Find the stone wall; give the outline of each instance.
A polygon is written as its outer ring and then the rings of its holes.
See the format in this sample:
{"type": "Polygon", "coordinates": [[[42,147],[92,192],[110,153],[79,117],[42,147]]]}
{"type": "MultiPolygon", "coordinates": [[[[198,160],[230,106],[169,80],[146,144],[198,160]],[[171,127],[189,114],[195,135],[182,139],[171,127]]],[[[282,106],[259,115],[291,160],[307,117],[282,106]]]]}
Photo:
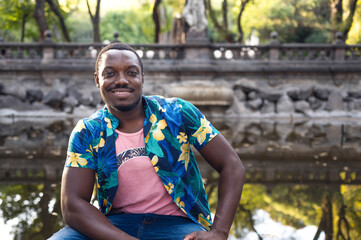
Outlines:
{"type": "MultiPolygon", "coordinates": [[[[218,117],[280,117],[284,118],[305,117],[361,117],[361,46],[351,46],[343,44],[281,44],[273,40],[268,45],[256,46],[248,46],[236,44],[221,44],[199,43],[176,45],[133,45],[143,59],[145,68],[145,81],[144,94],[163,95],[167,97],[181,97],[192,102],[208,115],[218,117]]],[[[5,116],[72,116],[86,116],[103,104],[93,79],[95,57],[103,45],[85,44],[55,44],[50,41],[39,44],[22,44],[0,43],[0,115],[5,116]]]]}

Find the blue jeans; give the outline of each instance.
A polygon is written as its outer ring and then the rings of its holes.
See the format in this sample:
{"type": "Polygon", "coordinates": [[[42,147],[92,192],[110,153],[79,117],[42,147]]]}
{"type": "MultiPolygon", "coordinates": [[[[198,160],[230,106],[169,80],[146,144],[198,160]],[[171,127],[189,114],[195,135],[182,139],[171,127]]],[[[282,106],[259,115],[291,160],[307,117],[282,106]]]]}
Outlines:
{"type": "MultiPolygon", "coordinates": [[[[183,237],[188,234],[195,231],[205,231],[202,227],[188,218],[177,216],[168,216],[146,213],[148,214],[117,214],[106,216],[112,224],[121,230],[132,236],[142,240],[183,240],[183,237]]],[[[66,226],[51,237],[50,240],[89,240],[89,238],[68,226],[66,226]]]]}

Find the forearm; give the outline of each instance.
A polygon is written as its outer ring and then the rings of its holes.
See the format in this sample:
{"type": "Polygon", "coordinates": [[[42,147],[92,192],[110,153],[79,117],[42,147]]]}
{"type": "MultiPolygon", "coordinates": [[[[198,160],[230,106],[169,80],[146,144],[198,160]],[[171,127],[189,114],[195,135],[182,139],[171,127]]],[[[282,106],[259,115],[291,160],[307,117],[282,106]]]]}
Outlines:
{"type": "Polygon", "coordinates": [[[94,240],[102,239],[111,240],[115,239],[120,240],[135,240],[136,238],[132,237],[124,232],[120,230],[111,223],[104,214],[99,211],[96,207],[92,205],[88,202],[84,200],[78,200],[78,202],[62,207],[64,208],[63,213],[64,221],[71,227],[94,240]]]}
{"type": "Polygon", "coordinates": [[[243,185],[245,180],[245,170],[240,160],[238,166],[229,165],[223,168],[221,172],[220,172],[218,188],[218,203],[214,220],[212,228],[212,231],[220,232],[226,236],[228,236],[229,231],[233,222],[241,196],[242,192],[243,185]]]}

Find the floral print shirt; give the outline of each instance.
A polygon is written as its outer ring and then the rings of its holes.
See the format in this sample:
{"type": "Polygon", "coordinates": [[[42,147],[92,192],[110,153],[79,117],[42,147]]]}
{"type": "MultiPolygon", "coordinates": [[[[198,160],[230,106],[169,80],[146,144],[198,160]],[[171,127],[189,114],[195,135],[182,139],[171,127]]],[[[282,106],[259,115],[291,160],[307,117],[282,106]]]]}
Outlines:
{"type": "MultiPolygon", "coordinates": [[[[212,224],[208,202],[201,176],[194,156],[190,147],[192,144],[198,151],[219,133],[196,107],[190,103],[179,98],[172,98],[168,99],[158,96],[143,96],[145,118],[143,127],[146,152],[166,189],[177,205],[193,220],[208,230],[212,224]]],[[[108,214],[112,207],[112,203],[118,187],[117,164],[115,142],[118,135],[115,130],[118,126],[119,122],[117,118],[111,114],[106,106],[91,116],[78,122],[71,135],[68,148],[66,166],[88,168],[95,170],[97,182],[98,198],[100,209],[104,214],[108,214]]]]}

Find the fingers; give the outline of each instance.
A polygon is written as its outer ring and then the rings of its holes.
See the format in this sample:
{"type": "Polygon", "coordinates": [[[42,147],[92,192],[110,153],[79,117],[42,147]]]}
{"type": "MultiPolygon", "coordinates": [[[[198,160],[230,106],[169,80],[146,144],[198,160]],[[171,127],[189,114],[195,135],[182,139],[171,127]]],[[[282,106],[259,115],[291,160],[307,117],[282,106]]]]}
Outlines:
{"type": "Polygon", "coordinates": [[[197,233],[195,232],[193,232],[189,234],[184,237],[184,240],[196,240],[197,238],[197,233]]]}

